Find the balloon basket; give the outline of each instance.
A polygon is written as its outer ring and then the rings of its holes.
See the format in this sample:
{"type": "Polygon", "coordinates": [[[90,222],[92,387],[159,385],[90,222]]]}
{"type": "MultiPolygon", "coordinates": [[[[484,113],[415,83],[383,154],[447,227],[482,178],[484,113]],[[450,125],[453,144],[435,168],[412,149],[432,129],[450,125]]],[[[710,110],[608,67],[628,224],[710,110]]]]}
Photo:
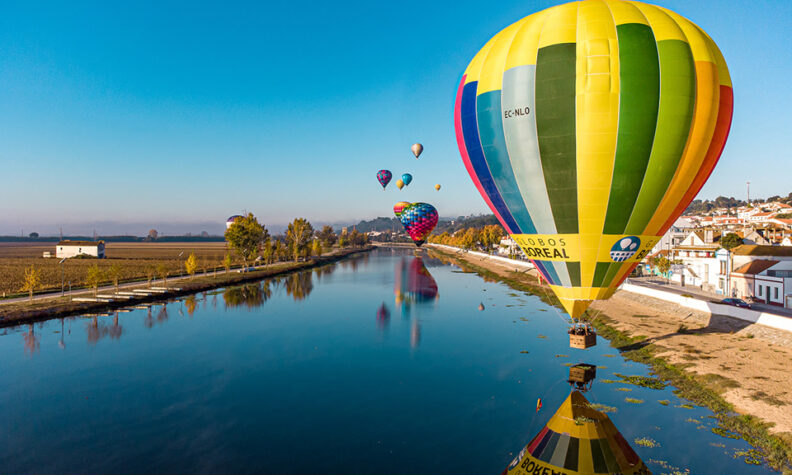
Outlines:
{"type": "Polygon", "coordinates": [[[585,349],[596,346],[596,333],[589,325],[577,325],[569,330],[569,344],[570,348],[585,349]]]}
{"type": "Polygon", "coordinates": [[[582,392],[586,392],[590,389],[594,379],[596,378],[596,366],[591,364],[584,363],[580,363],[569,367],[569,376],[568,383],[575,389],[582,392]]]}

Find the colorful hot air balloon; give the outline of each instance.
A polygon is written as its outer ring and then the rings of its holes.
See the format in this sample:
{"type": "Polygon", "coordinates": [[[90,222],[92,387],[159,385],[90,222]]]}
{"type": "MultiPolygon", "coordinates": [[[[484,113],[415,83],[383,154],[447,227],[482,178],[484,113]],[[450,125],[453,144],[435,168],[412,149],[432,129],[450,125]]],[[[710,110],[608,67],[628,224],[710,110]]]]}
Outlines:
{"type": "Polygon", "coordinates": [[[438,221],[438,214],[436,209],[431,205],[427,203],[422,203],[413,203],[402,210],[402,214],[400,220],[413,241],[419,247],[425,242],[427,237],[435,227],[438,221]]]}
{"type": "Polygon", "coordinates": [[[397,187],[398,187],[400,191],[405,185],[404,181],[401,179],[397,179],[396,183],[395,181],[397,187]]]}
{"type": "Polygon", "coordinates": [[[573,319],[580,316],[593,300],[608,298],[689,204],[710,175],[724,147],[732,117],[732,87],[726,64],[716,44],[694,23],[664,8],[633,1],[594,0],[557,5],[525,18],[501,31],[473,58],[459,85],[455,107],[455,122],[458,145],[466,168],[482,196],[504,227],[536,265],[573,319]]]}
{"type": "Polygon", "coordinates": [[[378,182],[382,185],[383,189],[384,190],[392,178],[392,173],[388,170],[379,170],[377,173],[377,178],[378,182]]]}
{"type": "Polygon", "coordinates": [[[410,203],[405,201],[400,201],[394,205],[393,210],[396,217],[399,218],[404,208],[410,205],[410,203]]]}
{"type": "Polygon", "coordinates": [[[401,178],[405,186],[408,186],[411,182],[413,178],[411,174],[407,173],[404,173],[401,178]]]}
{"type": "Polygon", "coordinates": [[[421,154],[423,150],[423,146],[419,143],[416,143],[411,146],[411,150],[414,155],[417,159],[421,154]]]}
{"type": "Polygon", "coordinates": [[[437,184],[433,187],[438,191],[441,189],[441,185],[439,184],[437,184]]]}
{"type": "MultiPolygon", "coordinates": [[[[650,474],[649,470],[605,413],[593,409],[586,398],[579,391],[573,391],[559,408],[546,425],[520,452],[503,473],[510,475],[524,475],[537,473],[582,474],[625,474],[635,475],[650,474]]],[[[541,406],[541,399],[537,403],[537,412],[541,406]]]]}

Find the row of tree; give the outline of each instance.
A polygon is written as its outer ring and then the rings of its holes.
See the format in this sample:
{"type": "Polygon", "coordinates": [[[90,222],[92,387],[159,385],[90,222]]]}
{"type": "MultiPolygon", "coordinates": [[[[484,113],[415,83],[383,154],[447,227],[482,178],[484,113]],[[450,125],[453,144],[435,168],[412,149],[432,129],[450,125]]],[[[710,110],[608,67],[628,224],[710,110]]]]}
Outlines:
{"type": "Polygon", "coordinates": [[[465,249],[477,249],[486,252],[492,251],[493,247],[498,245],[505,235],[503,228],[500,225],[494,224],[481,227],[473,227],[462,229],[451,234],[448,232],[443,232],[442,234],[429,236],[428,242],[464,248],[465,249]]]}
{"type": "Polygon", "coordinates": [[[237,218],[231,226],[225,231],[225,237],[230,247],[243,261],[245,266],[259,258],[267,264],[277,261],[306,259],[311,256],[318,256],[337,245],[341,247],[358,247],[368,244],[368,236],[355,229],[349,233],[336,234],[331,226],[327,225],[317,232],[310,222],[303,218],[297,218],[289,224],[283,236],[271,236],[265,225],[261,224],[251,212],[246,216],[237,218]]]}

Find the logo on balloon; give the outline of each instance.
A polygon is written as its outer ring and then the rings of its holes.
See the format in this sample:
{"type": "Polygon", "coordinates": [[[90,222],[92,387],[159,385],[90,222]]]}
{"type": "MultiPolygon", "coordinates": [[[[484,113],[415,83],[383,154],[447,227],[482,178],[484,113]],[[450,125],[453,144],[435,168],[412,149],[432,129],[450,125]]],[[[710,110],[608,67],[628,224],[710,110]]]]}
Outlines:
{"type": "Polygon", "coordinates": [[[635,236],[627,236],[616,242],[611,249],[610,254],[611,259],[616,262],[623,262],[632,257],[639,249],[641,242],[639,238],[635,236]]]}

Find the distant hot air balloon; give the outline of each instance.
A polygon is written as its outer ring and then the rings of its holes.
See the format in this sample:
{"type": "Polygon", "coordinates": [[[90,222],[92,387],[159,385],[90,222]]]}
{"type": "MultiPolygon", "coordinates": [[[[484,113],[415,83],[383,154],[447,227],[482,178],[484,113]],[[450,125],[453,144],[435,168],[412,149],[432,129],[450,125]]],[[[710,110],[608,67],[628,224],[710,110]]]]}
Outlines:
{"type": "Polygon", "coordinates": [[[419,247],[425,242],[427,237],[435,227],[438,221],[438,214],[436,209],[431,205],[427,203],[422,203],[413,203],[402,210],[402,214],[400,220],[413,241],[419,247]]]}
{"type": "Polygon", "coordinates": [[[404,181],[401,179],[397,179],[396,183],[395,181],[397,187],[398,187],[400,191],[405,185],[404,181]]]}
{"type": "Polygon", "coordinates": [[[404,208],[410,205],[410,203],[405,201],[400,201],[394,205],[393,210],[396,217],[399,218],[404,208]]]}
{"type": "Polygon", "coordinates": [[[411,182],[413,178],[411,174],[407,173],[404,173],[401,178],[405,186],[408,186],[411,182]]]}
{"type": "Polygon", "coordinates": [[[388,170],[379,170],[377,173],[377,178],[378,182],[382,185],[383,189],[384,190],[392,178],[392,173],[388,170]]]}
{"type": "Polygon", "coordinates": [[[438,191],[441,189],[441,185],[439,184],[437,184],[433,187],[438,191]]]}
{"type": "Polygon", "coordinates": [[[229,229],[234,223],[237,219],[240,219],[244,217],[240,215],[233,215],[227,219],[226,224],[227,229],[229,229]]]}
{"type": "Polygon", "coordinates": [[[423,151],[423,147],[421,143],[416,143],[411,146],[411,150],[414,155],[416,159],[420,156],[423,151]]]}
{"type": "Polygon", "coordinates": [[[474,184],[499,221],[528,256],[574,320],[581,316],[593,300],[608,298],[691,202],[711,173],[725,145],[732,118],[732,86],[726,63],[714,42],[692,22],[667,9],[634,1],[591,0],[555,6],[524,18],[494,36],[471,61],[458,88],[455,107],[455,127],[461,155],[474,184]]]}

